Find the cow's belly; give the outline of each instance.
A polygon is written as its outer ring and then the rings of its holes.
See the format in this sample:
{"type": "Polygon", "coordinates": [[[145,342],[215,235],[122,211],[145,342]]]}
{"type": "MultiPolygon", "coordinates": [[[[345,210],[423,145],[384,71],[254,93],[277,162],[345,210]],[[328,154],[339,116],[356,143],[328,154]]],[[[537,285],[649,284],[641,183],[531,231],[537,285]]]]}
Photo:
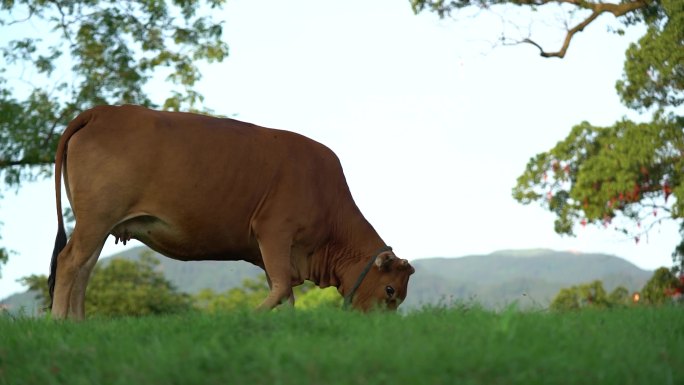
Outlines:
{"type": "Polygon", "coordinates": [[[111,233],[118,241],[126,241],[132,239],[137,239],[159,253],[171,258],[184,261],[201,260],[242,260],[261,266],[263,265],[257,243],[247,235],[247,230],[242,238],[235,236],[235,231],[230,231],[222,228],[216,224],[210,224],[194,223],[190,229],[164,221],[152,215],[142,215],[127,220],[115,226],[111,233]]]}

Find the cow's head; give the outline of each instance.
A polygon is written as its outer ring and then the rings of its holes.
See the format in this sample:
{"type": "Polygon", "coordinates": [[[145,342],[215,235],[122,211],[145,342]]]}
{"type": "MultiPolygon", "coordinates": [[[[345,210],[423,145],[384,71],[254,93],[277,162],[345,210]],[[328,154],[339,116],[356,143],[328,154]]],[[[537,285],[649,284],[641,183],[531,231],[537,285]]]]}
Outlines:
{"type": "Polygon", "coordinates": [[[365,311],[376,309],[396,310],[406,297],[409,278],[415,271],[407,260],[396,257],[391,250],[379,253],[372,262],[370,270],[355,294],[352,303],[353,307],[365,311]]]}

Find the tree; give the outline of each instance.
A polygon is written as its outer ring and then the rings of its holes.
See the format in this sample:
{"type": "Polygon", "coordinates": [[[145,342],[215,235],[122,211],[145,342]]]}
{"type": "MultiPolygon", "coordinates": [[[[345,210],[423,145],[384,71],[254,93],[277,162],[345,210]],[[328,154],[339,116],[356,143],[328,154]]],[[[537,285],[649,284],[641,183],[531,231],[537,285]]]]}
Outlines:
{"type": "MultiPolygon", "coordinates": [[[[542,153],[531,159],[513,190],[514,198],[525,205],[537,201],[556,215],[554,228],[557,233],[574,235],[575,224],[596,224],[606,228],[611,227],[633,238],[637,243],[649,230],[662,221],[671,220],[681,221],[684,210],[684,181],[682,173],[684,169],[684,136],[682,132],[682,119],[678,117],[658,117],[653,122],[639,124],[625,120],[621,121],[610,127],[595,127],[586,122],[574,127],[569,136],[549,151],[542,153]]],[[[681,253],[677,252],[675,256],[681,262],[681,253]]]]}
{"type": "Polygon", "coordinates": [[[147,254],[143,253],[138,261],[134,261],[122,259],[113,259],[105,266],[97,265],[92,274],[92,278],[86,290],[86,311],[88,315],[119,316],[139,316],[159,314],[181,313],[191,309],[191,297],[184,293],[179,293],[173,285],[164,277],[163,273],[154,269],[161,262],[147,254]]]}
{"type": "Polygon", "coordinates": [[[599,279],[590,283],[570,287],[561,289],[552,302],[550,306],[552,310],[564,311],[569,310],[576,310],[588,307],[597,308],[603,308],[617,305],[610,302],[608,298],[620,296],[617,294],[613,295],[614,291],[609,297],[604,289],[603,284],[599,279]]]}
{"type": "MultiPolygon", "coordinates": [[[[194,88],[201,75],[196,63],[200,61],[221,61],[227,56],[228,48],[222,40],[222,26],[210,16],[200,16],[223,6],[225,0],[116,1],[54,0],[48,1],[26,0],[4,0],[0,8],[0,35],[13,37],[0,50],[0,175],[6,187],[18,188],[22,182],[50,177],[59,134],[78,112],[99,104],[117,104],[130,103],[175,110],[183,109],[200,110],[204,97],[194,88]],[[152,80],[163,76],[170,85],[167,95],[151,97],[145,86],[152,80]]],[[[8,260],[7,250],[0,248],[0,263],[8,260]]]]}
{"type": "MultiPolygon", "coordinates": [[[[233,288],[221,293],[217,293],[210,289],[206,289],[202,290],[193,297],[194,305],[197,309],[211,313],[230,311],[234,311],[240,309],[254,309],[265,299],[269,292],[265,275],[255,279],[248,278],[244,280],[241,287],[233,288]]],[[[335,307],[341,306],[343,301],[341,296],[333,286],[325,289],[320,289],[309,281],[305,281],[302,285],[298,286],[293,289],[295,297],[295,308],[300,309],[314,309],[322,306],[326,307],[330,306],[335,307]]]]}
{"type": "Polygon", "coordinates": [[[341,308],[343,303],[343,298],[335,287],[330,287],[322,289],[318,288],[311,283],[312,287],[301,295],[296,298],[295,308],[300,309],[316,309],[322,307],[330,307],[341,308]]]}
{"type": "Polygon", "coordinates": [[[240,309],[254,309],[265,299],[269,292],[269,289],[267,284],[265,274],[259,278],[255,279],[248,278],[244,280],[241,287],[233,288],[221,293],[217,293],[211,289],[204,289],[193,296],[193,302],[196,309],[210,313],[225,312],[234,311],[240,309]]]}
{"type": "Polygon", "coordinates": [[[662,267],[655,271],[653,275],[645,285],[641,292],[641,298],[645,303],[659,305],[668,302],[675,293],[681,293],[683,288],[681,286],[682,284],[675,274],[673,274],[668,268],[662,267]]]}
{"type": "MultiPolygon", "coordinates": [[[[86,291],[86,311],[88,315],[115,316],[142,316],[146,315],[180,313],[191,310],[191,299],[189,295],[178,292],[174,286],[165,278],[162,272],[156,270],[159,261],[147,254],[142,254],[139,260],[113,259],[104,264],[98,264],[94,269],[86,291]]],[[[50,299],[45,282],[47,278],[43,275],[34,275],[21,279],[28,289],[37,293],[37,298],[45,307],[49,306],[50,299]]]]}
{"type": "Polygon", "coordinates": [[[581,298],[577,289],[574,286],[570,288],[562,288],[559,292],[554,298],[550,306],[551,310],[561,311],[576,310],[580,309],[581,305],[581,298]]]}
{"type": "Polygon", "coordinates": [[[627,305],[632,302],[632,298],[628,289],[622,286],[617,286],[608,296],[608,302],[614,305],[627,305]]]}
{"type": "MultiPolygon", "coordinates": [[[[616,84],[617,93],[626,106],[646,115],[648,122],[639,123],[624,119],[608,127],[598,127],[584,121],[572,128],[568,137],[549,150],[531,158],[513,190],[513,197],[522,204],[538,203],[556,215],[554,227],[558,234],[574,235],[575,226],[590,224],[613,228],[638,242],[654,226],[664,221],[674,221],[679,224],[682,241],[672,253],[676,270],[684,266],[684,120],[681,108],[684,98],[684,0],[627,0],[616,2],[561,0],[411,0],[414,11],[432,10],[444,17],[462,8],[475,7],[484,8],[521,6],[532,10],[551,5],[562,5],[567,13],[581,15],[580,21],[568,27],[560,49],[548,52],[528,36],[512,42],[531,44],[539,48],[543,57],[564,57],[574,36],[604,13],[612,14],[625,26],[640,24],[646,27],[644,35],[627,49],[622,78],[616,84]]],[[[504,43],[511,43],[510,39],[503,37],[504,43]]]]}

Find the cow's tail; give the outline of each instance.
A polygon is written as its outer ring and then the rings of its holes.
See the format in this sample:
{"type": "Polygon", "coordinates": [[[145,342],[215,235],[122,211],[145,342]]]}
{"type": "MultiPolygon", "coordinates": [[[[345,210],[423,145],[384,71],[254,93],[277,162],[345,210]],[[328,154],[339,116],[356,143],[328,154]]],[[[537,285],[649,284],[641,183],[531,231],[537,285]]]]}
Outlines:
{"type": "Polygon", "coordinates": [[[58,256],[62,250],[66,247],[67,239],[62,212],[61,191],[62,168],[66,163],[66,150],[68,142],[72,135],[87,124],[92,116],[92,109],[82,113],[69,123],[61,137],[56,151],[54,175],[55,179],[56,204],[58,228],[51,260],[50,265],[50,274],[48,278],[48,287],[50,298],[50,308],[52,307],[56,277],[58,256]]]}

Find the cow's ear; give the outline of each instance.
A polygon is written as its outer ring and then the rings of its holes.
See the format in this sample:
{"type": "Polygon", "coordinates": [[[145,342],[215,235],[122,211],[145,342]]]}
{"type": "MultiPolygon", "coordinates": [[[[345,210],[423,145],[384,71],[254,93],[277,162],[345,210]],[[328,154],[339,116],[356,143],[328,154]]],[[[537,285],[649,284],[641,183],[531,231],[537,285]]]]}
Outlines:
{"type": "Polygon", "coordinates": [[[381,253],[376,257],[375,261],[375,265],[379,268],[384,268],[388,266],[395,257],[394,256],[390,251],[386,251],[381,253]]]}

